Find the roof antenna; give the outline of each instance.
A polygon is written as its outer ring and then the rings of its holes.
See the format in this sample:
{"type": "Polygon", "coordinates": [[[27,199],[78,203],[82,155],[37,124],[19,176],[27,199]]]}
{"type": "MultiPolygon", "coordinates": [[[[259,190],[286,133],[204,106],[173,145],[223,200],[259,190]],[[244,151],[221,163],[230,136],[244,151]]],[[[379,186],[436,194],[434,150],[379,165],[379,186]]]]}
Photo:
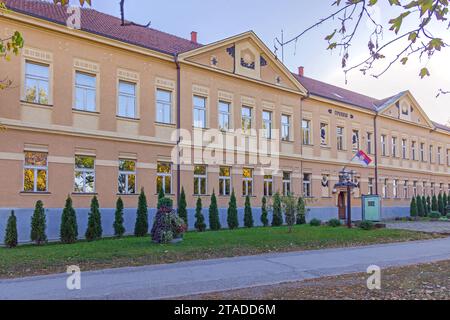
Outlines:
{"type": "Polygon", "coordinates": [[[147,24],[145,25],[137,24],[133,22],[127,22],[126,24],[125,19],[124,6],[125,0],[120,0],[120,4],[121,18],[121,25],[124,26],[138,26],[142,27],[147,28],[151,25],[151,21],[147,24]]]}

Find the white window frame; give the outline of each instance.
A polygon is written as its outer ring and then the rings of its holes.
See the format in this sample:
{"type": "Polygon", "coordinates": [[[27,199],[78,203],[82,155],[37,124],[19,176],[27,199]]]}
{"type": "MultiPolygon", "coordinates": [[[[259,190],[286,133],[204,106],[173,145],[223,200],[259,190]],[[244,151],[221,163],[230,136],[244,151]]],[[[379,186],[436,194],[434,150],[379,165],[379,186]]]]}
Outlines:
{"type": "Polygon", "coordinates": [[[248,105],[243,105],[241,108],[241,124],[242,132],[245,134],[250,134],[251,130],[253,127],[253,107],[247,106],[248,105]],[[243,111],[245,110],[249,110],[250,114],[251,115],[244,115],[243,111]],[[249,129],[246,125],[245,127],[244,124],[248,124],[249,125],[249,129]]]}
{"type": "Polygon", "coordinates": [[[413,184],[413,196],[416,197],[418,196],[418,192],[417,188],[418,184],[418,181],[414,181],[413,184]]]}
{"type": "Polygon", "coordinates": [[[367,150],[368,154],[372,154],[372,145],[373,133],[371,132],[367,132],[367,150]]]}
{"type": "Polygon", "coordinates": [[[320,136],[321,146],[328,146],[329,144],[329,123],[323,122],[321,122],[320,125],[320,136]],[[322,136],[324,133],[325,137],[322,136]]]}
{"type": "Polygon", "coordinates": [[[282,141],[288,142],[286,141],[291,141],[291,115],[283,114],[281,116],[281,135],[282,141]]]}
{"type": "Polygon", "coordinates": [[[205,129],[207,128],[207,105],[208,101],[207,100],[208,98],[204,96],[200,95],[194,94],[192,99],[193,109],[193,126],[194,128],[205,129]],[[199,99],[204,102],[204,106],[196,105],[196,99],[199,99]],[[198,115],[203,114],[203,119],[198,118],[197,120],[196,117],[196,110],[198,114],[198,115]],[[201,120],[203,123],[198,122],[201,120]]]}
{"type": "Polygon", "coordinates": [[[442,147],[438,147],[437,150],[437,164],[441,165],[442,163],[442,147]]]}
{"type": "Polygon", "coordinates": [[[407,159],[407,139],[402,139],[402,159],[405,160],[407,159]]]}
{"type": "Polygon", "coordinates": [[[368,179],[368,194],[370,195],[374,195],[374,178],[370,177],[368,179]]]}
{"type": "Polygon", "coordinates": [[[93,158],[94,160],[94,168],[77,168],[76,165],[76,161],[75,159],[74,169],[75,167],[74,174],[75,172],[74,179],[74,193],[79,194],[91,194],[96,192],[96,158],[93,156],[79,155],[75,155],[75,158],[79,157],[88,158],[93,158]],[[82,191],[76,191],[75,188],[75,184],[76,174],[78,173],[82,173],[83,184],[82,191]],[[86,179],[86,175],[90,173],[91,174],[92,174],[94,180],[93,183],[93,188],[92,192],[87,192],[86,189],[86,184],[87,186],[86,179]]]}
{"type": "Polygon", "coordinates": [[[265,197],[269,197],[273,196],[274,184],[274,182],[273,175],[265,175],[264,178],[264,195],[265,197]]]}
{"type": "Polygon", "coordinates": [[[283,186],[283,195],[285,196],[289,196],[287,195],[292,194],[292,173],[290,172],[283,172],[283,182],[282,180],[283,186]],[[286,179],[286,177],[287,176],[290,178],[286,179]]]}
{"type": "Polygon", "coordinates": [[[119,165],[118,186],[118,194],[127,195],[132,195],[137,194],[137,172],[136,170],[137,166],[137,162],[136,160],[128,159],[119,159],[119,165]],[[134,171],[132,171],[120,170],[120,163],[123,161],[129,161],[134,163],[134,171]],[[120,176],[123,176],[121,175],[125,176],[125,192],[120,192],[119,187],[120,176]],[[134,176],[135,184],[134,188],[134,192],[130,192],[129,189],[129,180],[131,176],[134,176]]]}
{"type": "Polygon", "coordinates": [[[388,179],[384,179],[382,189],[382,196],[384,199],[388,199],[389,196],[388,191],[388,181],[389,183],[388,179]]]}
{"type": "Polygon", "coordinates": [[[407,180],[405,180],[403,186],[403,193],[404,199],[409,199],[409,185],[408,187],[409,181],[407,180]]]}
{"type": "Polygon", "coordinates": [[[337,148],[338,151],[345,151],[345,127],[341,126],[337,126],[336,129],[337,148]]]}
{"type": "Polygon", "coordinates": [[[352,150],[355,151],[359,151],[360,149],[360,139],[359,130],[355,129],[353,130],[352,131],[352,150]]]}
{"type": "Polygon", "coordinates": [[[194,165],[194,195],[197,196],[204,196],[208,194],[208,167],[205,165],[194,165]],[[204,174],[199,174],[195,173],[196,169],[196,167],[200,167],[204,168],[205,172],[204,174]],[[205,191],[206,192],[202,193],[201,187],[203,180],[205,184],[205,191]],[[196,178],[197,179],[197,183],[195,183],[196,178]]]}
{"type": "Polygon", "coordinates": [[[262,113],[262,123],[263,137],[266,139],[272,139],[273,118],[273,112],[271,111],[263,110],[262,113]],[[269,118],[267,119],[265,118],[266,114],[269,118]]]}
{"type": "MultiPolygon", "coordinates": [[[[172,194],[173,182],[173,177],[172,173],[173,173],[172,163],[168,162],[159,161],[158,160],[156,174],[157,172],[156,179],[156,186],[157,184],[158,177],[161,177],[162,179],[162,187],[164,194],[166,194],[167,196],[166,189],[166,177],[170,177],[170,194],[172,194]],[[162,172],[158,172],[158,166],[160,165],[168,165],[170,168],[170,172],[168,173],[162,172]]],[[[157,191],[159,194],[159,191],[157,187],[157,191]]]]}
{"type": "Polygon", "coordinates": [[[311,127],[312,121],[309,119],[302,119],[302,126],[301,124],[302,132],[302,141],[303,145],[310,146],[312,145],[311,127]]]}
{"type": "Polygon", "coordinates": [[[232,117],[231,106],[231,102],[227,101],[219,100],[218,105],[218,126],[219,130],[226,132],[232,129],[232,125],[231,121],[232,117]],[[228,108],[228,112],[225,112],[220,109],[221,105],[226,105],[228,108]],[[227,119],[228,127],[225,128],[221,123],[226,119],[227,119]]]}
{"type": "Polygon", "coordinates": [[[253,195],[254,187],[253,183],[254,175],[254,170],[250,168],[245,168],[242,170],[250,170],[251,174],[251,177],[245,177],[243,173],[243,196],[251,196],[253,195]],[[249,193],[249,186],[251,186],[251,193],[249,193]]]}
{"type": "Polygon", "coordinates": [[[397,137],[392,137],[391,141],[392,147],[392,157],[397,157],[397,139],[398,141],[397,137]]]}
{"type": "Polygon", "coordinates": [[[52,75],[51,64],[49,63],[40,62],[28,59],[25,59],[24,70],[24,82],[23,89],[24,87],[23,96],[23,100],[30,103],[42,105],[51,105],[52,103],[51,97],[52,87],[51,79],[52,75]],[[27,64],[35,65],[47,68],[48,74],[48,78],[43,77],[38,75],[31,75],[27,74],[27,64]],[[36,89],[36,96],[34,101],[29,101],[26,99],[27,93],[27,80],[32,80],[38,82],[38,86],[36,89]],[[47,103],[41,103],[39,97],[39,93],[40,83],[47,83],[47,103]]]}
{"type": "Polygon", "coordinates": [[[303,176],[303,196],[306,198],[312,198],[312,174],[308,173],[304,173],[303,176]],[[307,177],[308,177],[308,179],[304,179],[307,177]]]}
{"type": "Polygon", "coordinates": [[[75,77],[74,82],[75,90],[74,105],[74,109],[78,111],[93,112],[97,112],[97,74],[93,73],[86,72],[79,70],[75,70],[75,77]],[[94,85],[93,87],[85,85],[77,84],[77,79],[79,74],[94,78],[94,85]],[[94,105],[92,110],[92,106],[88,106],[87,99],[87,92],[94,92],[94,105]],[[77,106],[77,94],[80,89],[83,93],[83,106],[77,106]]]}
{"type": "Polygon", "coordinates": [[[399,197],[399,191],[398,187],[399,185],[399,181],[398,179],[394,179],[393,182],[393,197],[394,199],[398,199],[399,197]]]}
{"type": "Polygon", "coordinates": [[[411,146],[411,148],[412,160],[415,161],[417,160],[416,153],[416,146],[417,142],[416,141],[412,141],[411,146]]]}
{"type": "Polygon", "coordinates": [[[382,151],[381,155],[386,157],[387,155],[387,144],[386,146],[387,142],[387,136],[385,135],[381,135],[381,151],[382,151]]]}
{"type": "Polygon", "coordinates": [[[137,119],[138,100],[137,98],[138,94],[138,83],[133,81],[121,79],[118,80],[117,95],[117,116],[121,118],[136,119],[137,119]],[[126,84],[134,86],[134,95],[129,93],[121,92],[121,84],[126,84]],[[121,114],[120,99],[121,97],[126,98],[127,104],[125,108],[126,109],[125,114],[121,114]],[[134,101],[134,108],[132,116],[129,112],[130,112],[130,108],[129,103],[130,101],[134,101]]]}
{"type": "Polygon", "coordinates": [[[48,187],[48,153],[44,152],[25,151],[25,156],[23,166],[23,189],[22,187],[23,192],[28,193],[44,193],[48,192],[49,188],[48,187]],[[42,166],[32,165],[26,164],[26,153],[36,153],[45,154],[46,156],[46,166],[42,166]],[[45,171],[46,173],[46,190],[42,191],[38,191],[37,189],[38,171],[45,171]],[[33,190],[25,190],[25,171],[28,170],[33,170],[33,190]]]}
{"type": "Polygon", "coordinates": [[[166,124],[173,124],[173,91],[167,89],[157,88],[156,89],[156,121],[157,123],[166,124]],[[158,99],[158,95],[159,91],[164,93],[169,94],[169,101],[162,100],[158,99]],[[169,112],[169,120],[165,121],[167,109],[169,112]],[[162,110],[162,120],[160,117],[161,113],[158,111],[162,110]]]}
{"type": "Polygon", "coordinates": [[[230,196],[232,192],[232,167],[227,167],[223,166],[219,168],[219,195],[222,196],[230,196]],[[228,170],[229,174],[229,176],[225,176],[221,175],[222,169],[221,171],[222,167],[224,170],[225,168],[228,170]],[[226,189],[227,181],[229,182],[229,186],[230,186],[228,194],[227,191],[227,187],[226,189]],[[221,189],[222,187],[222,191],[221,189]]]}

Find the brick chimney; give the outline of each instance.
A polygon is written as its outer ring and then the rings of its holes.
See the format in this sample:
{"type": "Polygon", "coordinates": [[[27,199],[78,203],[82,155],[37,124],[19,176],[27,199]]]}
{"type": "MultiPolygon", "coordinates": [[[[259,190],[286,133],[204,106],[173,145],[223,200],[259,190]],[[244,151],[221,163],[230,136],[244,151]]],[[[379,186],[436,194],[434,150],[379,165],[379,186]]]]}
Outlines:
{"type": "Polygon", "coordinates": [[[191,42],[198,44],[196,43],[198,43],[197,39],[198,37],[198,33],[196,31],[192,31],[191,34],[191,42]]]}
{"type": "Polygon", "coordinates": [[[301,65],[298,69],[298,75],[301,77],[305,76],[304,75],[304,67],[302,66],[301,65]]]}

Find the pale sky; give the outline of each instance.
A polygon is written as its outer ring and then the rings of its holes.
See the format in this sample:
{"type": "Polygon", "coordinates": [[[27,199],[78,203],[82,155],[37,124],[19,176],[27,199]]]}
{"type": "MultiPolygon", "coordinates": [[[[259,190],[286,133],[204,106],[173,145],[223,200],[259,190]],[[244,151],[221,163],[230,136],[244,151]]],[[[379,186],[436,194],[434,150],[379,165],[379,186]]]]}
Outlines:
{"type": "MultiPolygon", "coordinates": [[[[198,31],[200,42],[205,45],[252,29],[273,51],[275,37],[279,37],[283,28],[286,41],[332,12],[331,5],[335,0],[319,0],[315,1],[305,0],[248,0],[244,2],[240,0],[188,0],[156,1],[126,0],[126,18],[142,24],[153,21],[150,27],[189,39],[191,31],[198,31]]],[[[349,74],[347,86],[340,64],[341,58],[338,51],[331,53],[326,50],[327,44],[323,38],[338,26],[338,21],[330,22],[308,33],[296,45],[291,45],[285,49],[285,64],[293,72],[301,65],[305,67],[305,75],[320,80],[381,99],[409,89],[433,121],[444,123],[450,119],[450,94],[436,98],[439,88],[450,90],[450,48],[434,56],[431,61],[414,59],[404,66],[398,64],[378,80],[368,75],[364,76],[358,71],[349,74]],[[422,81],[418,75],[420,68],[426,65],[430,69],[431,77],[422,81]]],[[[354,42],[349,63],[351,65],[366,57],[369,28],[368,22],[364,20],[358,40],[354,42]]],[[[93,8],[119,17],[119,0],[93,0],[93,8]]],[[[386,25],[387,20],[397,16],[398,12],[387,5],[388,0],[379,0],[382,6],[375,9],[375,16],[386,25]]],[[[383,43],[392,37],[392,32],[385,28],[383,43]]],[[[437,35],[445,30],[440,26],[432,30],[437,35]]],[[[384,53],[392,59],[394,51],[384,53]]],[[[450,42],[450,36],[446,39],[450,42]]]]}

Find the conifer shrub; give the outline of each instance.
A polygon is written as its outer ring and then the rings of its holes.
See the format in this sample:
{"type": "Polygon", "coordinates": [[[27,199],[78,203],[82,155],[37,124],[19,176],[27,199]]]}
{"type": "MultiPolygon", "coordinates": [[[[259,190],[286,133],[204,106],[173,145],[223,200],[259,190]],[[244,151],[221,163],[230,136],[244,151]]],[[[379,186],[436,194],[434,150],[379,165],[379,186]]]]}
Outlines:
{"type": "Polygon", "coordinates": [[[250,200],[250,196],[248,195],[247,194],[245,202],[244,215],[244,226],[247,228],[251,228],[254,226],[254,222],[252,210],[250,200]]]}
{"type": "Polygon", "coordinates": [[[273,202],[273,215],[272,226],[274,227],[278,227],[283,225],[283,219],[281,205],[281,198],[279,193],[277,193],[274,195],[273,202]]]}
{"type": "Polygon", "coordinates": [[[187,205],[185,191],[183,186],[182,188],[178,205],[178,214],[180,218],[184,221],[187,226],[188,224],[188,218],[187,205]]]}
{"type": "Polygon", "coordinates": [[[416,199],[418,198],[414,197],[413,197],[411,201],[410,208],[410,216],[413,217],[417,217],[418,215],[418,210],[417,203],[416,199]]]}
{"type": "Polygon", "coordinates": [[[267,198],[265,197],[262,198],[261,216],[261,222],[264,227],[267,227],[269,224],[268,216],[267,203],[267,198]]]}
{"type": "Polygon", "coordinates": [[[211,203],[209,209],[209,221],[210,229],[214,231],[217,231],[221,229],[221,226],[219,216],[219,212],[217,204],[217,199],[215,193],[214,191],[211,197],[211,203]]]}
{"type": "Polygon", "coordinates": [[[195,228],[198,232],[202,232],[206,231],[206,227],[205,220],[203,213],[202,202],[201,198],[199,197],[196,204],[196,208],[195,219],[196,219],[195,224],[195,228]]]}
{"type": "Polygon", "coordinates": [[[301,225],[306,224],[306,207],[305,202],[303,197],[299,197],[297,207],[297,222],[296,220],[297,225],[301,225]]]}
{"type": "Polygon", "coordinates": [[[114,233],[116,237],[121,238],[125,234],[126,230],[124,226],[124,211],[123,213],[124,207],[123,200],[119,196],[116,203],[115,218],[113,226],[114,230],[114,233]]]}
{"type": "Polygon", "coordinates": [[[101,239],[102,235],[101,214],[99,207],[98,197],[94,196],[91,201],[90,210],[88,218],[88,226],[85,235],[86,240],[91,241],[93,241],[101,239]]]}
{"type": "Polygon", "coordinates": [[[41,245],[47,242],[46,229],[46,218],[45,209],[42,201],[40,200],[36,202],[34,213],[32,217],[31,224],[31,233],[30,235],[31,241],[35,242],[37,245],[41,245]]]}
{"type": "Polygon", "coordinates": [[[138,201],[138,206],[135,226],[134,233],[136,237],[143,237],[147,235],[148,233],[149,226],[148,221],[148,210],[147,201],[144,189],[141,189],[141,192],[138,201]]]}
{"type": "Polygon", "coordinates": [[[228,227],[230,230],[237,229],[239,226],[238,216],[237,203],[235,193],[233,189],[230,199],[227,214],[227,221],[228,227]]]}
{"type": "Polygon", "coordinates": [[[17,247],[18,243],[17,221],[17,219],[13,209],[11,213],[10,217],[8,218],[5,235],[4,241],[5,245],[9,248],[13,248],[17,247]]]}
{"type": "Polygon", "coordinates": [[[73,203],[70,195],[66,200],[65,207],[63,211],[61,219],[60,234],[60,239],[62,243],[66,244],[70,244],[75,243],[78,239],[78,227],[76,213],[73,207],[73,203]]]}
{"type": "Polygon", "coordinates": [[[310,226],[314,227],[318,227],[322,225],[322,221],[318,219],[315,218],[310,221],[310,226]]]}

